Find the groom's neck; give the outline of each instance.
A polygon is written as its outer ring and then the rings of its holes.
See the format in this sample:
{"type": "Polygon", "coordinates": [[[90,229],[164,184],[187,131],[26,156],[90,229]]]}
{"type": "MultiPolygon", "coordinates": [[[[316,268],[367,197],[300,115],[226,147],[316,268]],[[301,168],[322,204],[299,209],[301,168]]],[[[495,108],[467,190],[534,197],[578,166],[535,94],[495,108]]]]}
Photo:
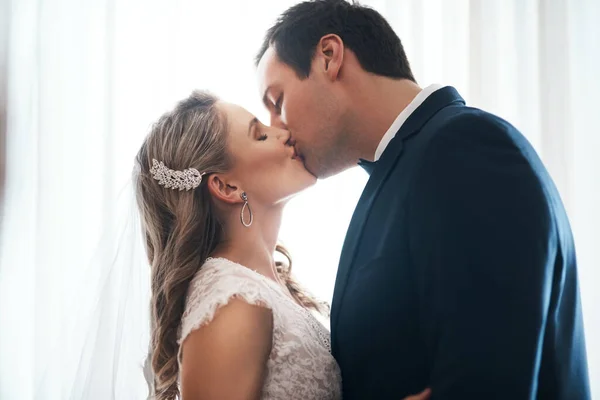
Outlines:
{"type": "Polygon", "coordinates": [[[351,102],[354,106],[353,119],[350,123],[352,130],[353,141],[356,146],[361,158],[372,161],[376,150],[382,138],[399,114],[408,106],[421,90],[417,84],[408,80],[399,80],[370,74],[366,74],[355,87],[353,93],[354,101],[351,102]]]}

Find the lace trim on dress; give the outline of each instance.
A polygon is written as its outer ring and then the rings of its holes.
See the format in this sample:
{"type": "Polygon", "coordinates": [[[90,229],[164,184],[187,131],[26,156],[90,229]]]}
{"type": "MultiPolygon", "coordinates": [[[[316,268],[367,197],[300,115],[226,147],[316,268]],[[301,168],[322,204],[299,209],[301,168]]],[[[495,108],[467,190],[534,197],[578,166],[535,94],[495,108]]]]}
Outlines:
{"type": "Polygon", "coordinates": [[[273,299],[269,296],[270,292],[263,287],[262,282],[246,277],[244,273],[239,271],[225,275],[219,272],[219,268],[214,268],[210,263],[210,258],[190,284],[184,313],[182,317],[182,323],[178,343],[181,345],[190,332],[211,321],[219,308],[225,306],[233,298],[239,298],[250,304],[272,309],[273,299]]]}

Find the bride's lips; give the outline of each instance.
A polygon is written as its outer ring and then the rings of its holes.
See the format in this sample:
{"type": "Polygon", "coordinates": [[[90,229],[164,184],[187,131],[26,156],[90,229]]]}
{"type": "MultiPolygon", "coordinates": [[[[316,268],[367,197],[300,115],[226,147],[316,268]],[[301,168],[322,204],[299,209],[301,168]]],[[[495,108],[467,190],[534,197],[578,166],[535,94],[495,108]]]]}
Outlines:
{"type": "Polygon", "coordinates": [[[302,157],[297,151],[296,147],[292,145],[293,151],[292,159],[295,160],[297,160],[302,161],[302,157]]]}

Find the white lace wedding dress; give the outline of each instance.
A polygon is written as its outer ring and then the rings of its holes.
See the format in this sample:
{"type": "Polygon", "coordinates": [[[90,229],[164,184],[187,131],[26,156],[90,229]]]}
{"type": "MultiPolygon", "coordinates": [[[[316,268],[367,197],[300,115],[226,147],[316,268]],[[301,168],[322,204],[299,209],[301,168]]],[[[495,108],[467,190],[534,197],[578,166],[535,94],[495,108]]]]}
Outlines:
{"type": "Polygon", "coordinates": [[[339,368],[330,351],[330,336],[328,331],[310,312],[299,305],[274,281],[248,268],[223,258],[209,258],[191,282],[182,319],[179,343],[181,344],[190,332],[211,321],[218,308],[226,304],[233,297],[243,300],[250,304],[263,306],[272,310],[273,318],[273,342],[272,349],[267,365],[267,374],[262,393],[262,399],[292,400],[318,400],[341,399],[341,376],[339,368]]]}

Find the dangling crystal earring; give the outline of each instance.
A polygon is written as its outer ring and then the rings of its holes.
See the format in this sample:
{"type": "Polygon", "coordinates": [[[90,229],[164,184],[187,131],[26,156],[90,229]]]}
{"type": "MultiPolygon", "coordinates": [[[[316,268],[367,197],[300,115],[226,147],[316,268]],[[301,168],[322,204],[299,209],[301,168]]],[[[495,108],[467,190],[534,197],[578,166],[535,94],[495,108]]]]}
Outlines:
{"type": "Polygon", "coordinates": [[[253,214],[249,205],[248,200],[247,193],[243,192],[242,191],[241,198],[244,202],[244,204],[241,211],[240,218],[241,222],[245,227],[249,227],[252,225],[253,219],[253,214]],[[244,221],[244,211],[246,207],[247,208],[249,212],[250,218],[249,224],[244,221]]]}

